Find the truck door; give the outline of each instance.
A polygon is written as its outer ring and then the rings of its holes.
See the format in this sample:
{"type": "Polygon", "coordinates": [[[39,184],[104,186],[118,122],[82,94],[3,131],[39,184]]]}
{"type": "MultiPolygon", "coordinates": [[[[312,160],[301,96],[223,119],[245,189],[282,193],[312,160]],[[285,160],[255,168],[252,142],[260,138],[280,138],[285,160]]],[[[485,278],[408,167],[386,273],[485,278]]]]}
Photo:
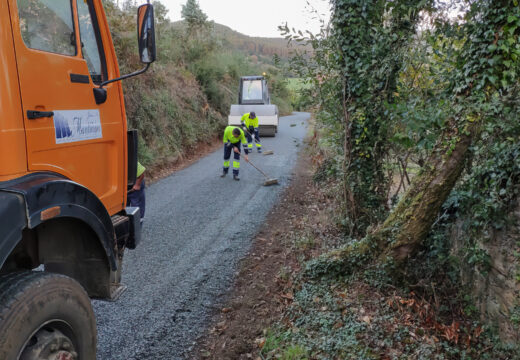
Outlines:
{"type": "MultiPolygon", "coordinates": [[[[114,65],[107,64],[101,33],[92,0],[11,0],[10,5],[11,21],[18,68],[26,135],[28,171],[50,171],[59,173],[87,187],[99,197],[111,214],[121,208],[124,201],[125,183],[124,150],[126,128],[118,83],[108,86],[108,100],[103,104],[97,106],[92,89],[107,77],[107,71],[114,72],[114,65]]],[[[111,45],[105,44],[106,49],[111,49],[111,45]]]]}

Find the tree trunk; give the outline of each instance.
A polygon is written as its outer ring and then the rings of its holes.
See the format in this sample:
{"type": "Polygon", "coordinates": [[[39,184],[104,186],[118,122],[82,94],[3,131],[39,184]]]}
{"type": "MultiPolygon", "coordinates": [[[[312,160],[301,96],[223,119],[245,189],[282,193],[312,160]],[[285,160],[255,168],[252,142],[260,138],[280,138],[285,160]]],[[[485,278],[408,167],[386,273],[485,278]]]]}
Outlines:
{"type": "Polygon", "coordinates": [[[422,170],[420,174],[416,176],[411,185],[395,209],[382,226],[373,236],[380,238],[379,247],[383,250],[380,257],[393,259],[397,263],[401,263],[414,254],[418,247],[427,236],[443,205],[460,176],[463,170],[467,152],[472,142],[473,135],[477,126],[476,122],[468,124],[467,133],[461,135],[451,151],[446,151],[445,147],[439,146],[434,152],[429,163],[429,168],[422,170]],[[394,234],[392,236],[379,237],[379,231],[383,234],[394,234]]]}
{"type": "MultiPolygon", "coordinates": [[[[455,134],[458,138],[451,150],[446,148],[446,142],[440,142],[433,152],[425,168],[414,178],[410,187],[394,210],[383,224],[377,229],[359,241],[355,241],[316,260],[309,262],[306,271],[306,275],[312,277],[326,275],[347,274],[353,272],[362,265],[377,258],[381,261],[392,261],[398,266],[402,265],[418,248],[428,234],[442,207],[461,174],[463,169],[467,153],[477,128],[477,122],[467,124],[464,134],[459,135],[455,134]]],[[[448,139],[449,135],[445,134],[444,139],[448,139]]]]}

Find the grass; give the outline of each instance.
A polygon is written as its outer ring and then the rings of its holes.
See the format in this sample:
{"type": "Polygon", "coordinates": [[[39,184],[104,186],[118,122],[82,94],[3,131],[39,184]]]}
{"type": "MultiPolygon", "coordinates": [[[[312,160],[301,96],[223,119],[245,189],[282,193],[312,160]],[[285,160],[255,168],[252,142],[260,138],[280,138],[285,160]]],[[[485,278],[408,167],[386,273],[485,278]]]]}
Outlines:
{"type": "Polygon", "coordinates": [[[273,332],[269,332],[265,339],[265,343],[261,350],[260,355],[262,359],[270,359],[295,360],[304,360],[309,359],[309,355],[307,349],[300,345],[296,344],[290,344],[280,353],[276,352],[284,341],[279,335],[273,332]]]}

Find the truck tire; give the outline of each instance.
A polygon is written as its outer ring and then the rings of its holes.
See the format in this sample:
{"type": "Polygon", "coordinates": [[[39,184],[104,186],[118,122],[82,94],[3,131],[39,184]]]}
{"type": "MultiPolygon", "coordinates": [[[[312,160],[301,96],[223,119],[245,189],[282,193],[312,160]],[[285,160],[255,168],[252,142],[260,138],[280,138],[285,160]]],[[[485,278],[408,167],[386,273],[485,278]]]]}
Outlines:
{"type": "Polygon", "coordinates": [[[72,360],[95,360],[97,337],[95,319],[89,297],[78,282],[71,278],[61,275],[42,272],[35,272],[25,271],[0,276],[0,359],[19,360],[63,359],[72,360]]]}

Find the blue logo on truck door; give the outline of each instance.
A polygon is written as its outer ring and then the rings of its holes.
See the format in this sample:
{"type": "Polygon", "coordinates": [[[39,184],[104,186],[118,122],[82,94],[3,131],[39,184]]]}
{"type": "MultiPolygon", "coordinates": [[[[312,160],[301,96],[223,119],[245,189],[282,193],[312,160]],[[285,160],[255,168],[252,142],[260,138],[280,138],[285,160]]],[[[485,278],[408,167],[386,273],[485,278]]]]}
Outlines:
{"type": "Polygon", "coordinates": [[[59,111],[54,111],[54,116],[55,138],[56,144],[75,142],[100,138],[102,138],[102,129],[100,121],[99,110],[61,110],[59,111]]]}
{"type": "Polygon", "coordinates": [[[64,138],[69,137],[73,134],[69,126],[67,121],[61,113],[55,113],[54,116],[54,123],[55,127],[56,139],[60,139],[64,138]]]}

